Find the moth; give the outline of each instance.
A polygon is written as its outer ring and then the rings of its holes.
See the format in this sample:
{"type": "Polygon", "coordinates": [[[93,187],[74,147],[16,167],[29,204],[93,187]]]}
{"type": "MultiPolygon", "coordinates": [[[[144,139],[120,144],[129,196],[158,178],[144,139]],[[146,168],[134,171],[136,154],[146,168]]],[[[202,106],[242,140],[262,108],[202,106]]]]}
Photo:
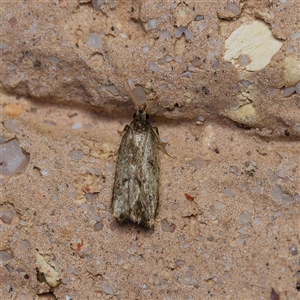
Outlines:
{"type": "Polygon", "coordinates": [[[124,134],[119,148],[115,174],[115,179],[113,189],[111,207],[112,205],[113,214],[119,222],[133,222],[138,224],[147,228],[153,228],[159,205],[159,175],[160,171],[158,157],[158,149],[160,145],[166,154],[168,154],[165,148],[165,144],[160,140],[157,127],[152,127],[148,120],[149,116],[146,112],[147,107],[146,103],[140,106],[131,89],[126,78],[118,64],[116,64],[120,73],[124,79],[131,96],[132,101],[135,106],[136,112],[130,125],[126,125],[123,131],[124,134]]]}
{"type": "Polygon", "coordinates": [[[118,158],[116,166],[114,188],[113,186],[112,205],[113,213],[119,222],[126,222],[131,221],[148,228],[152,228],[154,224],[154,220],[158,210],[159,198],[159,176],[158,147],[160,140],[158,134],[158,130],[155,131],[149,122],[147,113],[142,108],[134,114],[134,118],[130,125],[126,125],[124,134],[118,152],[118,158]]]}

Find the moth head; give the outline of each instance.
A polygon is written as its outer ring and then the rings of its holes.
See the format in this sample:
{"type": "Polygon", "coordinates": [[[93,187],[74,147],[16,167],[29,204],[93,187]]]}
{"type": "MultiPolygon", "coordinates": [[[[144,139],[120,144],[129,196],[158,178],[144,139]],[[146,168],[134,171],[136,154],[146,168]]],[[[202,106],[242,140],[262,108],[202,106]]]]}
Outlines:
{"type": "Polygon", "coordinates": [[[147,120],[149,119],[149,115],[146,113],[144,109],[140,109],[135,113],[134,113],[133,117],[134,119],[138,118],[142,119],[147,120]]]}

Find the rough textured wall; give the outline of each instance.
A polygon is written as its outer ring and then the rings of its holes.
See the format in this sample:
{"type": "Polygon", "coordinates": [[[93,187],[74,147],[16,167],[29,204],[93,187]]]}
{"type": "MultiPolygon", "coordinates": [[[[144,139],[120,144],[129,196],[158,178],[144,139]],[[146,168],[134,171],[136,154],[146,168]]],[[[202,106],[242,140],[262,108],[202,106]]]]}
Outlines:
{"type": "Polygon", "coordinates": [[[167,299],[298,299],[300,288],[299,253],[300,164],[299,151],[300,147],[299,44],[300,38],[299,1],[103,1],[38,1],[2,1],[0,5],[1,21],[1,73],[0,202],[0,282],[2,299],[167,299]],[[168,143],[167,150],[173,158],[160,151],[160,206],[153,230],[146,230],[132,224],[119,225],[114,218],[110,207],[117,151],[121,138],[119,133],[129,121],[135,109],[118,64],[141,104],[147,98],[151,123],[159,128],[161,139],[168,143]]]}

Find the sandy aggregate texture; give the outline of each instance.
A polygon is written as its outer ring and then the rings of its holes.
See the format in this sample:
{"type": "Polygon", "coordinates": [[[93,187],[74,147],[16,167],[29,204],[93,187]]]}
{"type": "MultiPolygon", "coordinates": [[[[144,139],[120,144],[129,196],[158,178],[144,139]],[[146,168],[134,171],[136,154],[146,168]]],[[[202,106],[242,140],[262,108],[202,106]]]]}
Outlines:
{"type": "MultiPolygon", "coordinates": [[[[66,299],[181,299],[300,299],[300,140],[300,65],[299,52],[300,30],[298,1],[116,1],[63,0],[59,1],[2,1],[0,5],[1,17],[1,98],[0,147],[15,139],[28,159],[22,172],[8,176],[0,174],[0,277],[1,299],[66,299]],[[144,229],[134,224],[119,224],[112,215],[111,200],[117,151],[122,137],[118,132],[131,122],[134,108],[128,89],[117,65],[121,68],[139,102],[149,101],[150,124],[158,127],[161,139],[166,143],[169,156],[160,151],[160,205],[153,230],[144,229]]],[[[1,158],[1,169],[9,162],[1,158]]]]}

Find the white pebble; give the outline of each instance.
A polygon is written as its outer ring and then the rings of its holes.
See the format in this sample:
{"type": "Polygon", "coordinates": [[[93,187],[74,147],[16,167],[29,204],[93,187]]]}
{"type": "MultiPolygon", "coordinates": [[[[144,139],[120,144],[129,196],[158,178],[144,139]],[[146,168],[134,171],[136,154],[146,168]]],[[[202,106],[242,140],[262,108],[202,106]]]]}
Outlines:
{"type": "Polygon", "coordinates": [[[191,78],[192,77],[192,73],[188,71],[183,73],[182,74],[181,72],[180,77],[187,78],[191,78]]]}
{"type": "Polygon", "coordinates": [[[159,70],[159,69],[158,65],[153,62],[149,62],[148,65],[150,70],[154,72],[158,72],[159,70]]]}
{"type": "Polygon", "coordinates": [[[197,170],[202,169],[200,168],[206,167],[207,163],[206,161],[201,158],[201,157],[198,156],[196,157],[191,160],[190,159],[189,165],[194,167],[197,170]]]}
{"type": "Polygon", "coordinates": [[[272,196],[274,201],[277,202],[281,199],[282,195],[282,191],[280,187],[278,185],[274,185],[272,189],[272,196]]]}
{"type": "Polygon", "coordinates": [[[92,5],[95,11],[99,11],[101,8],[101,7],[105,2],[105,0],[92,0],[92,5]]]}
{"type": "Polygon", "coordinates": [[[150,52],[150,46],[146,45],[144,46],[143,46],[141,50],[141,54],[146,55],[150,52]]]}
{"type": "Polygon", "coordinates": [[[147,23],[150,30],[151,28],[152,30],[157,28],[157,20],[155,19],[150,19],[150,21],[149,19],[147,23]]]}
{"type": "Polygon", "coordinates": [[[2,42],[0,45],[0,50],[3,50],[8,48],[8,46],[6,42],[2,42]]]}
{"type": "Polygon", "coordinates": [[[201,23],[199,26],[199,30],[202,31],[205,29],[206,29],[207,26],[206,23],[201,23]]]}
{"type": "Polygon", "coordinates": [[[192,39],[194,35],[192,31],[187,29],[187,30],[184,31],[185,36],[187,40],[188,40],[192,39]]]}
{"type": "Polygon", "coordinates": [[[182,34],[183,34],[186,29],[186,27],[184,26],[180,26],[176,29],[175,33],[175,37],[178,38],[180,38],[182,34]]]}
{"type": "Polygon", "coordinates": [[[253,224],[256,226],[260,224],[260,219],[259,218],[255,218],[253,221],[253,224]]]}
{"type": "Polygon", "coordinates": [[[1,252],[0,250],[0,264],[3,265],[13,258],[13,255],[10,253],[6,251],[2,250],[1,252]]]}
{"type": "Polygon", "coordinates": [[[163,42],[169,35],[169,32],[166,30],[165,30],[160,34],[160,38],[163,42]]]}
{"type": "Polygon", "coordinates": [[[87,45],[88,46],[93,49],[98,49],[102,47],[103,43],[103,41],[102,41],[100,36],[97,33],[93,32],[95,33],[91,33],[88,38],[86,43],[87,45]]]}
{"type": "Polygon", "coordinates": [[[14,139],[6,143],[0,144],[0,154],[1,152],[0,161],[1,165],[0,166],[0,174],[4,175],[5,176],[11,176],[20,172],[24,171],[29,161],[28,157],[23,152],[18,141],[14,139]]]}
{"type": "Polygon", "coordinates": [[[139,105],[140,105],[144,104],[147,100],[146,94],[144,89],[140,86],[137,87],[133,89],[133,93],[137,100],[138,104],[139,105]]]}
{"type": "Polygon", "coordinates": [[[228,3],[225,8],[225,10],[231,13],[236,16],[238,16],[241,12],[241,10],[232,2],[228,2],[228,3]]]}
{"type": "Polygon", "coordinates": [[[290,247],[290,253],[294,256],[298,254],[298,251],[296,245],[292,244],[290,247]]]}
{"type": "Polygon", "coordinates": [[[300,94],[300,81],[296,84],[295,89],[296,93],[299,94],[300,94]]]}
{"type": "Polygon", "coordinates": [[[277,175],[281,178],[282,178],[286,177],[287,171],[283,169],[279,169],[277,172],[277,175]]]}
{"type": "Polygon", "coordinates": [[[1,210],[0,213],[0,218],[2,222],[7,224],[11,224],[12,221],[17,214],[15,210],[13,209],[9,209],[7,210],[1,210]]]}
{"type": "Polygon", "coordinates": [[[48,170],[46,169],[41,169],[40,171],[41,175],[46,176],[48,175],[48,170]]]}
{"type": "Polygon", "coordinates": [[[225,188],[224,190],[224,194],[227,196],[234,196],[235,194],[235,193],[232,189],[228,188],[225,188]]]}
{"type": "Polygon", "coordinates": [[[102,289],[105,294],[113,295],[113,291],[110,285],[109,285],[105,283],[102,284],[102,289]]]}
{"type": "Polygon", "coordinates": [[[300,36],[300,32],[296,32],[292,34],[292,38],[294,39],[298,39],[300,36]]]}
{"type": "Polygon", "coordinates": [[[249,223],[249,219],[251,218],[251,213],[248,211],[244,211],[240,216],[240,221],[242,224],[246,224],[249,223]]]}
{"type": "Polygon", "coordinates": [[[246,66],[250,63],[250,59],[248,55],[244,54],[241,54],[238,58],[238,62],[241,67],[245,67],[246,66]]]}
{"type": "Polygon", "coordinates": [[[161,225],[162,231],[166,232],[170,232],[170,226],[167,220],[165,219],[164,218],[161,222],[161,225]]]}
{"type": "Polygon", "coordinates": [[[199,15],[193,20],[196,21],[200,21],[204,20],[204,16],[203,15],[199,15]]]}
{"type": "Polygon", "coordinates": [[[240,80],[240,83],[244,86],[242,87],[248,88],[250,84],[251,84],[249,80],[240,80]]]}
{"type": "Polygon", "coordinates": [[[181,63],[182,61],[182,57],[178,54],[177,56],[176,54],[175,60],[176,62],[181,63]]]}
{"type": "Polygon", "coordinates": [[[17,120],[11,119],[9,119],[4,122],[4,126],[8,132],[13,133],[18,133],[20,131],[19,126],[19,124],[17,120]]]}
{"type": "Polygon", "coordinates": [[[235,166],[231,166],[230,168],[230,172],[235,173],[235,174],[238,173],[238,168],[235,166]]]}
{"type": "Polygon", "coordinates": [[[76,122],[72,125],[72,129],[76,130],[82,128],[82,124],[78,122],[76,122]]]}
{"type": "Polygon", "coordinates": [[[78,162],[83,156],[84,155],[82,150],[74,150],[72,151],[71,151],[69,155],[72,161],[74,161],[78,162]]]}
{"type": "Polygon", "coordinates": [[[226,206],[224,204],[217,201],[215,202],[214,203],[215,209],[217,210],[221,210],[226,206]]]}
{"type": "Polygon", "coordinates": [[[282,94],[284,97],[288,97],[294,93],[296,89],[294,88],[296,87],[289,87],[285,88],[282,92],[282,94]]]}
{"type": "Polygon", "coordinates": [[[282,199],[283,204],[288,205],[292,202],[292,197],[290,195],[286,194],[282,194],[281,201],[282,199]]]}
{"type": "Polygon", "coordinates": [[[31,246],[28,240],[24,240],[20,242],[20,246],[21,250],[28,250],[30,247],[31,246]]]}

